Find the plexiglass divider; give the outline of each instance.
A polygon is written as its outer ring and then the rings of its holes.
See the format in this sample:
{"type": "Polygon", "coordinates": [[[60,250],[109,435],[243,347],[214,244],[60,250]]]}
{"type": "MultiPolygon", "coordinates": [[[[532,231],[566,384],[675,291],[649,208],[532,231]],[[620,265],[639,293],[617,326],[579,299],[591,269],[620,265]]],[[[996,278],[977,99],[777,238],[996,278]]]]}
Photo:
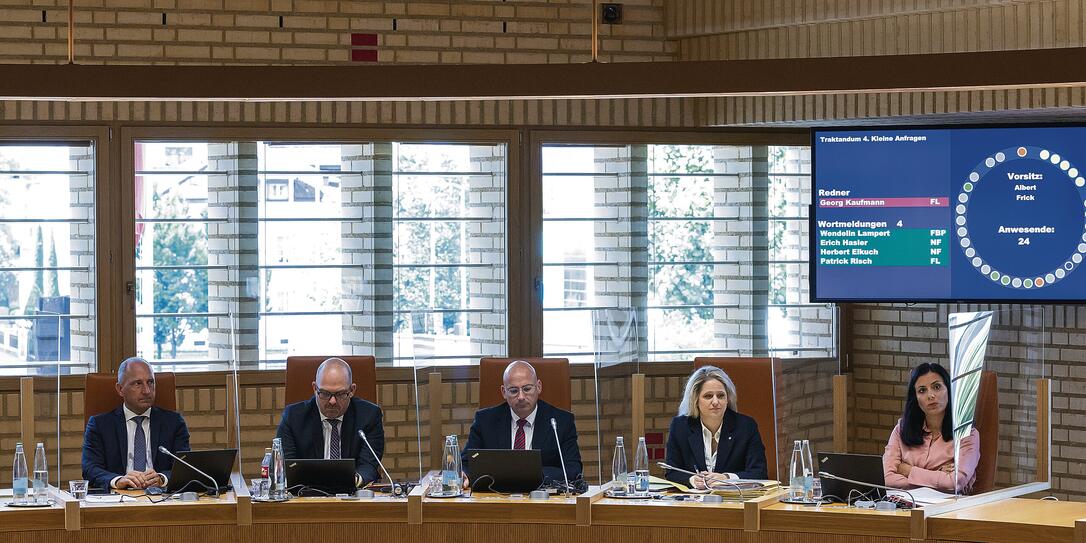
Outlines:
{"type": "MultiPolygon", "coordinates": [[[[776,464],[777,479],[787,484],[790,478],[791,458],[795,442],[808,440],[814,463],[813,467],[816,473],[820,470],[820,455],[835,451],[834,436],[835,413],[834,408],[834,379],[840,372],[839,360],[831,358],[799,358],[782,361],[777,360],[778,366],[774,369],[775,377],[774,391],[776,395],[776,445],[775,450],[767,445],[767,462],[771,465],[776,464]]],[[[743,412],[744,400],[744,391],[739,391],[739,411],[743,412]]],[[[764,443],[772,429],[760,428],[764,443]]]]}
{"type": "MultiPolygon", "coordinates": [[[[1048,393],[1039,380],[1048,378],[1045,363],[1047,343],[1044,318],[1045,308],[1041,306],[1013,306],[1005,309],[947,314],[952,406],[956,456],[959,466],[970,461],[972,445],[966,439],[975,432],[979,443],[979,458],[972,482],[957,480],[955,486],[960,492],[973,494],[1049,480],[1050,440],[1046,397],[1039,402],[1039,395],[1048,393]]],[[[954,472],[960,476],[963,472],[961,467],[954,472]]]]}
{"type": "Polygon", "coordinates": [[[433,337],[425,333],[415,333],[417,318],[426,319],[427,313],[402,313],[397,321],[397,359],[410,358],[412,371],[412,381],[410,411],[407,416],[414,419],[414,439],[406,452],[410,453],[410,458],[404,458],[403,462],[397,462],[398,471],[402,472],[403,476],[421,481],[428,470],[441,469],[434,466],[432,425],[422,423],[431,419],[430,415],[431,411],[430,374],[434,369],[433,359],[434,353],[433,337]],[[410,352],[403,351],[410,348],[410,352]]]}
{"type": "MultiPolygon", "coordinates": [[[[598,473],[591,473],[591,467],[586,465],[585,480],[598,481],[600,485],[611,480],[617,437],[622,436],[629,471],[633,471],[639,436],[633,434],[634,402],[639,401],[643,404],[644,398],[634,398],[632,392],[633,376],[639,372],[639,340],[637,314],[633,309],[601,309],[592,311],[594,355],[595,415],[596,450],[594,455],[588,451],[582,451],[582,458],[597,458],[598,473]]],[[[586,433],[593,429],[581,427],[579,432],[586,433]]]]}

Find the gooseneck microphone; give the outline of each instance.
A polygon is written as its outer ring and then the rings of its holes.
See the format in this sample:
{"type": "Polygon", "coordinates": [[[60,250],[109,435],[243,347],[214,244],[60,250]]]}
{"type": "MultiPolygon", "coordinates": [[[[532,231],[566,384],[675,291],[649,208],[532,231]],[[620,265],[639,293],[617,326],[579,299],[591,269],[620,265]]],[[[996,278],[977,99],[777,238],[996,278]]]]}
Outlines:
{"type": "Polygon", "coordinates": [[[399,496],[403,493],[401,488],[392,478],[383,464],[379,456],[375,452],[368,440],[363,429],[358,429],[358,434],[377,461],[379,466],[389,480],[391,485],[392,492],[394,496],[399,496]]]}
{"type": "MultiPolygon", "coordinates": [[[[921,505],[916,502],[915,497],[907,490],[850,479],[838,476],[828,472],[820,471],[819,476],[823,478],[845,482],[869,487],[870,488],[880,489],[888,491],[899,491],[908,495],[914,507],[918,507],[921,505]]],[[[846,498],[846,505],[852,505],[848,503],[846,498]]]]}
{"type": "Polygon", "coordinates": [[[571,493],[571,489],[566,468],[564,461],[564,457],[560,440],[557,431],[557,424],[555,418],[551,417],[550,421],[555,438],[560,458],[560,462],[562,466],[563,475],[565,482],[565,494],[568,495],[571,493]]]}
{"type": "Polygon", "coordinates": [[[195,472],[211,481],[215,489],[213,496],[218,496],[220,492],[219,485],[215,479],[185,460],[171,452],[165,447],[160,445],[158,449],[161,452],[169,456],[175,460],[183,464],[191,469],[195,472]]]}

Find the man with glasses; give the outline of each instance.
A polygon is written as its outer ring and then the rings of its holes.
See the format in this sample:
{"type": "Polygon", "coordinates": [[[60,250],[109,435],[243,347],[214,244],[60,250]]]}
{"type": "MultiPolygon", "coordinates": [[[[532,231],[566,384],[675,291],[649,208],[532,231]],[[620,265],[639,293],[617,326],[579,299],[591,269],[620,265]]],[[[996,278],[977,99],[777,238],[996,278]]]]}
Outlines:
{"type": "Polygon", "coordinates": [[[339,358],[329,358],[319,366],[313,386],[314,398],[286,406],[276,434],[281,440],[286,459],[351,459],[355,460],[356,484],[360,487],[379,479],[378,463],[358,434],[359,429],[363,430],[378,457],[383,455],[384,441],[381,409],[376,404],[352,396],[356,389],[349,364],[339,358]]]}
{"type": "Polygon", "coordinates": [[[573,414],[539,400],[543,385],[531,364],[522,360],[514,360],[504,370],[501,391],[506,403],[476,411],[462,459],[463,467],[466,472],[469,459],[468,451],[474,449],[537,449],[541,451],[544,483],[562,482],[564,478],[559,452],[560,447],[565,460],[566,470],[571,481],[581,477],[582,467],[577,440],[577,433],[573,414]],[[557,426],[558,442],[550,422],[553,417],[557,426]]]}
{"type": "Polygon", "coordinates": [[[154,406],[156,395],[154,372],[143,358],[133,357],[123,361],[118,368],[116,391],[123,400],[122,405],[111,411],[90,417],[86,426],[81,464],[83,477],[95,488],[142,489],[166,485],[173,462],[172,458],[160,452],[158,447],[163,446],[172,452],[189,450],[189,432],[181,414],[154,406]]]}

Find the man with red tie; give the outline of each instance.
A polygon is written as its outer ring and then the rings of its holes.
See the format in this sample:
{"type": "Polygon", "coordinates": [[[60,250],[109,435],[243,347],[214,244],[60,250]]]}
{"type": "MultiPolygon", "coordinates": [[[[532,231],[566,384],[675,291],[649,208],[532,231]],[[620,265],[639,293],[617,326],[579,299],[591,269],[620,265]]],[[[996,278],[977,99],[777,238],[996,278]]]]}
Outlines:
{"type": "Polygon", "coordinates": [[[476,411],[462,459],[463,469],[468,470],[468,451],[474,449],[536,449],[541,451],[544,482],[560,482],[564,480],[559,451],[560,446],[570,481],[582,475],[582,465],[579,452],[575,422],[572,414],[538,399],[543,386],[532,366],[527,361],[517,360],[509,364],[504,371],[501,392],[506,403],[476,411]],[[550,427],[552,417],[557,425],[558,442],[555,439],[555,430],[550,427]]]}

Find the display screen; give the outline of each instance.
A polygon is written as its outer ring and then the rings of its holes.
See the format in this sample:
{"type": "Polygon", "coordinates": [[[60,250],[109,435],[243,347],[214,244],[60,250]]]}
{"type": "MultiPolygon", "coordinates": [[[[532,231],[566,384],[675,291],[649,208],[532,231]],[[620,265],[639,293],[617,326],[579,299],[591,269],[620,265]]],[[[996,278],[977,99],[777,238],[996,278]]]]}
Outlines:
{"type": "Polygon", "coordinates": [[[1078,301],[1086,298],[1086,271],[1079,270],[1086,252],[1086,126],[1042,127],[1030,126],[989,128],[913,128],[817,130],[812,134],[814,155],[811,226],[812,293],[816,301],[1078,301]]]}

